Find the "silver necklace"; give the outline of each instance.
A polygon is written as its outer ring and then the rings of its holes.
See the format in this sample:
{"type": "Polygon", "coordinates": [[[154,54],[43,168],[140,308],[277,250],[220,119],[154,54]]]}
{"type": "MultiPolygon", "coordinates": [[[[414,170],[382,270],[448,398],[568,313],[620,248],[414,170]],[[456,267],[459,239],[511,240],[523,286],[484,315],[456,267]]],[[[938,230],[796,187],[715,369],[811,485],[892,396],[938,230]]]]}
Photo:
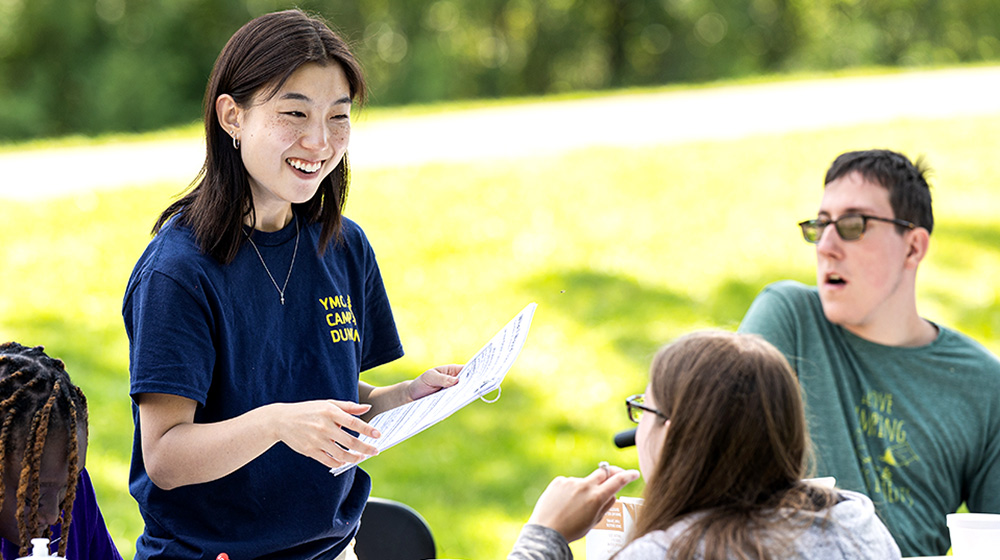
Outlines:
{"type": "Polygon", "coordinates": [[[295,261],[299,239],[299,228],[297,218],[294,218],[296,227],[296,235],[292,258],[286,278],[283,285],[280,289],[277,283],[267,266],[263,258],[261,253],[248,233],[244,230],[245,235],[258,256],[268,275],[279,294],[281,305],[284,305],[285,300],[284,295],[295,261]]]}

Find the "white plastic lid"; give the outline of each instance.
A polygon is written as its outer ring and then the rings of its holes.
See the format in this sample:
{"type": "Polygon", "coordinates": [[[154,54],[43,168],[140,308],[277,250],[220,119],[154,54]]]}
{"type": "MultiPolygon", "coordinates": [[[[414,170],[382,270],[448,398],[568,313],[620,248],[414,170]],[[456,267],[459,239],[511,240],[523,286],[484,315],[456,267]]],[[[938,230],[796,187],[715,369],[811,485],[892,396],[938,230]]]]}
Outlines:
{"type": "Polygon", "coordinates": [[[48,547],[49,547],[49,540],[46,538],[31,538],[32,548],[31,556],[19,558],[18,560],[24,560],[44,558],[61,558],[59,557],[50,555],[48,547]]]}
{"type": "Polygon", "coordinates": [[[976,529],[983,529],[1000,530],[1000,514],[976,513],[955,513],[946,515],[948,527],[953,528],[976,529]]]}

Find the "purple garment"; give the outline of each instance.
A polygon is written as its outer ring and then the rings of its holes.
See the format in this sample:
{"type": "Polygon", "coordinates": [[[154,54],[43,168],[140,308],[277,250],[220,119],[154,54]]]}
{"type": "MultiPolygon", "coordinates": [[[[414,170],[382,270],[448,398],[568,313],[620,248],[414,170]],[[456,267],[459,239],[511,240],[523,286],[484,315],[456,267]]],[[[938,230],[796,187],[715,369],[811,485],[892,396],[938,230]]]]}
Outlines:
{"type": "MultiPolygon", "coordinates": [[[[66,552],[66,560],[121,560],[121,556],[114,544],[104,522],[89,475],[84,468],[79,474],[66,552]]],[[[18,544],[11,542],[6,539],[0,539],[0,550],[3,560],[15,560],[20,557],[18,544]]],[[[52,526],[52,540],[58,539],[60,534],[60,526],[52,526]]],[[[52,546],[53,554],[58,551],[57,546],[52,546]]]]}

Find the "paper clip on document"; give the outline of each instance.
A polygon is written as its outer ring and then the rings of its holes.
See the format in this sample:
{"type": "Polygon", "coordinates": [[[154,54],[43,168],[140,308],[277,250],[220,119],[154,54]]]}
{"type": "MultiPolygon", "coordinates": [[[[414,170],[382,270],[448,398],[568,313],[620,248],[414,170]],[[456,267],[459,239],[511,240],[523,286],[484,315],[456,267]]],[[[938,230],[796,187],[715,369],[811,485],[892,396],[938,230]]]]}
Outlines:
{"type": "Polygon", "coordinates": [[[496,396],[492,399],[485,398],[485,395],[479,396],[480,400],[488,404],[492,404],[498,401],[502,393],[502,388],[498,386],[496,390],[497,392],[496,396]]]}

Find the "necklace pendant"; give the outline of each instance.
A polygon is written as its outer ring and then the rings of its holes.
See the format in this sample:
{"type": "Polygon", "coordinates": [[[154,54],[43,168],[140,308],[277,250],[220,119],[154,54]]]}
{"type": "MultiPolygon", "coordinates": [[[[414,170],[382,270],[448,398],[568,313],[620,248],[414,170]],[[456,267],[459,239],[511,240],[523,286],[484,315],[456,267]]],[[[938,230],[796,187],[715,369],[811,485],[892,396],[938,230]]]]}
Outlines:
{"type": "Polygon", "coordinates": [[[297,219],[295,220],[296,230],[295,243],[288,271],[283,286],[279,287],[277,283],[266,264],[261,253],[248,233],[244,230],[244,234],[257,255],[269,278],[279,294],[281,306],[285,303],[284,293],[287,288],[291,273],[294,266],[296,256],[299,242],[299,227],[297,219]]]}

